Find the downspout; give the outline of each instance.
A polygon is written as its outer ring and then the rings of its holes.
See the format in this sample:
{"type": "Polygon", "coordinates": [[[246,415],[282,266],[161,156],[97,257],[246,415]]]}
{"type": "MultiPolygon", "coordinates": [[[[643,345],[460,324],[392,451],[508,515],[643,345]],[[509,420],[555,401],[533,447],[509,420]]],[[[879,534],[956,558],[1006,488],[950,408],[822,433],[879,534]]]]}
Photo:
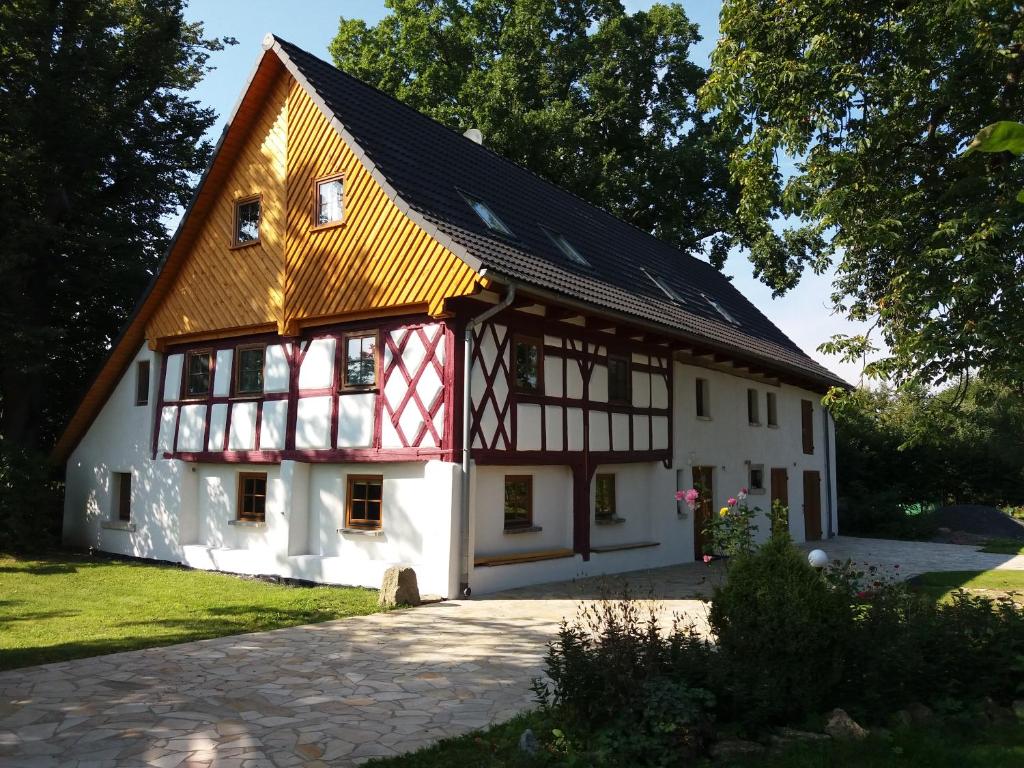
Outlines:
{"type": "Polygon", "coordinates": [[[515,298],[516,292],[516,284],[509,284],[507,292],[503,300],[467,322],[464,330],[462,420],[462,466],[460,504],[460,593],[465,597],[471,597],[471,588],[469,584],[469,531],[471,440],[471,382],[473,339],[473,330],[511,305],[515,298]]]}
{"type": "Polygon", "coordinates": [[[830,422],[829,413],[827,408],[822,408],[822,414],[824,441],[824,454],[825,464],[824,471],[826,483],[826,508],[828,515],[828,523],[827,538],[833,538],[835,534],[834,520],[833,518],[831,452],[831,443],[829,423],[830,422]]]}

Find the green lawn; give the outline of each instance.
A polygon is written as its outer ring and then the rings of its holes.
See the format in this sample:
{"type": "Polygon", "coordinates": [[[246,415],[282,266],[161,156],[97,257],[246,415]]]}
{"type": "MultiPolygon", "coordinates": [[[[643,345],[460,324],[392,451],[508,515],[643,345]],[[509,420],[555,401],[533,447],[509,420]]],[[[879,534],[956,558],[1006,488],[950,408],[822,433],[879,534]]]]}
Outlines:
{"type": "Polygon", "coordinates": [[[973,594],[995,598],[1012,593],[1024,594],[1024,571],[1016,570],[990,570],[988,571],[966,571],[932,572],[922,574],[911,579],[910,582],[915,589],[937,600],[947,599],[954,590],[963,589],[973,594]]]}
{"type": "Polygon", "coordinates": [[[988,540],[980,551],[988,553],[1004,554],[1013,555],[1024,554],[1024,542],[1013,539],[997,539],[988,540]]]}
{"type": "Polygon", "coordinates": [[[0,670],[154,646],[322,621],[376,612],[377,591],[355,588],[286,586],[232,576],[161,565],[63,553],[53,557],[32,559],[0,556],[0,670]]]}

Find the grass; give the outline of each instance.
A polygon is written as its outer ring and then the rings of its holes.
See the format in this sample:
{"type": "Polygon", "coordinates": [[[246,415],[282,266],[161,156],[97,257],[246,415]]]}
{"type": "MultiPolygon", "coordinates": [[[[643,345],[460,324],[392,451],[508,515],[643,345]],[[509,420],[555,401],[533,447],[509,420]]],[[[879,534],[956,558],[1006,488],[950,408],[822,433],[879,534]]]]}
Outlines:
{"type": "Polygon", "coordinates": [[[323,621],[377,611],[377,591],[357,588],[290,586],[172,566],[63,553],[57,556],[32,559],[0,556],[0,670],[182,642],[323,621]]]}
{"type": "MultiPolygon", "coordinates": [[[[872,736],[863,742],[840,742],[832,741],[799,743],[777,753],[734,761],[704,761],[701,765],[743,768],[830,768],[837,765],[847,768],[1017,768],[1024,764],[1024,726],[1011,724],[978,729],[968,725],[958,728],[947,723],[940,728],[917,728],[897,730],[888,737],[872,736]]],[[[444,768],[457,765],[461,768],[536,768],[571,764],[568,760],[559,761],[556,755],[542,753],[532,759],[518,749],[519,737],[526,728],[532,728],[537,735],[549,733],[552,726],[541,712],[531,712],[486,730],[446,740],[426,749],[405,756],[372,761],[373,768],[444,768]]]]}
{"type": "Polygon", "coordinates": [[[985,541],[985,545],[980,551],[990,553],[1014,555],[1024,554],[1024,542],[1014,539],[996,538],[985,541]]]}
{"type": "Polygon", "coordinates": [[[1024,571],[1016,570],[990,570],[986,571],[966,571],[928,572],[912,578],[910,582],[914,589],[936,600],[946,600],[956,589],[963,589],[972,594],[995,598],[1013,594],[1024,594],[1024,571]]]}

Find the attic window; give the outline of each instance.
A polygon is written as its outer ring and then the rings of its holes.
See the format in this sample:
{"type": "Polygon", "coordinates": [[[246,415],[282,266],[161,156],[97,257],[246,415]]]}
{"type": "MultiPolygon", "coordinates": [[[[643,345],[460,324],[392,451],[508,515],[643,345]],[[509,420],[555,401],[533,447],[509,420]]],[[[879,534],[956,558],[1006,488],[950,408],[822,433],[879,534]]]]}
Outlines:
{"type": "Polygon", "coordinates": [[[572,244],[565,236],[547,229],[543,228],[545,232],[551,240],[567,259],[580,266],[589,267],[591,266],[587,260],[572,244]]]}
{"type": "Polygon", "coordinates": [[[234,221],[233,246],[237,247],[258,243],[260,238],[261,201],[259,196],[255,196],[236,201],[234,221]]]}
{"type": "Polygon", "coordinates": [[[342,222],[344,211],[344,193],[343,178],[340,174],[315,181],[316,198],[315,227],[325,227],[342,222]]]}
{"type": "Polygon", "coordinates": [[[703,294],[701,295],[709,305],[722,317],[728,322],[734,325],[739,325],[739,324],[735,317],[730,313],[718,302],[703,294]]]}
{"type": "Polygon", "coordinates": [[[684,300],[680,294],[662,278],[658,275],[647,270],[643,270],[650,280],[673,302],[679,304],[685,304],[684,300]]]}
{"type": "Polygon", "coordinates": [[[513,233],[485,202],[468,194],[462,193],[467,203],[490,230],[507,237],[513,237],[513,233]]]}

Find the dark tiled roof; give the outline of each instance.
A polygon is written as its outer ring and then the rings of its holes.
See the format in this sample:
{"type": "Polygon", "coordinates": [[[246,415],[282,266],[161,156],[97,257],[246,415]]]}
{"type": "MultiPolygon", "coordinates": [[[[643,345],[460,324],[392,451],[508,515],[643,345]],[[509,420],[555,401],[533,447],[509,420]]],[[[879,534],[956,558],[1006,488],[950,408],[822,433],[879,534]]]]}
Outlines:
{"type": "Polygon", "coordinates": [[[274,37],[274,48],[293,72],[331,112],[358,153],[391,188],[398,201],[438,233],[456,253],[497,274],[583,302],[622,313],[702,339],[723,350],[733,350],[824,384],[844,384],[840,379],[806,355],[713,267],[585,202],[290,43],[274,37]],[[511,239],[490,231],[469,206],[463,194],[482,199],[513,232],[511,239]],[[578,265],[564,255],[543,229],[562,234],[588,260],[590,267],[578,265]],[[644,271],[660,276],[683,298],[683,306],[669,300],[644,271]],[[728,323],[704,297],[714,299],[736,322],[728,323]]]}

